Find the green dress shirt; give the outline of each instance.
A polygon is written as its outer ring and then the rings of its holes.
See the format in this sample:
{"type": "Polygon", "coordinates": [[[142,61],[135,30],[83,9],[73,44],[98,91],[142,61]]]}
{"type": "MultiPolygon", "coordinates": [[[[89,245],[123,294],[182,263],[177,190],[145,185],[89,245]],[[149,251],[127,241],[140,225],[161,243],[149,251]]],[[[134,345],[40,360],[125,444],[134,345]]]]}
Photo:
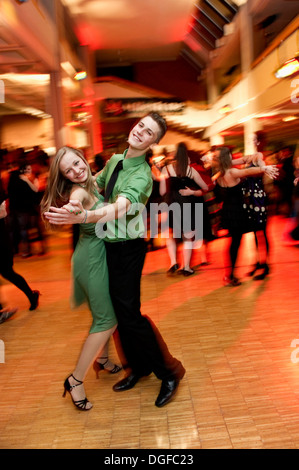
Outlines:
{"type": "Polygon", "coordinates": [[[113,242],[124,241],[145,236],[145,230],[144,219],[146,222],[146,212],[144,212],[145,206],[152,191],[153,182],[152,181],[151,169],[145,160],[145,155],[126,159],[127,150],[122,154],[117,154],[113,155],[106,165],[101,173],[97,176],[96,181],[100,189],[105,188],[118,161],[123,160],[123,169],[119,172],[117,180],[108,203],[114,203],[119,196],[124,197],[130,201],[131,205],[128,212],[122,217],[107,223],[107,227],[105,241],[113,242]]]}

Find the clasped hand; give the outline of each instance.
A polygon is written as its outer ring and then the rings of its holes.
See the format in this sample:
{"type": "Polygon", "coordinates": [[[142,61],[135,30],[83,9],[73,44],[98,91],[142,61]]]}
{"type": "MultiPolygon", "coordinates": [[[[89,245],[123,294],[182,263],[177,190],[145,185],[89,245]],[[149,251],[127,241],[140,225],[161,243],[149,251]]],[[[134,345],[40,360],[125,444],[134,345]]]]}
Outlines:
{"type": "Polygon", "coordinates": [[[265,173],[272,179],[276,179],[279,174],[279,170],[276,165],[267,165],[265,168],[265,173]]]}
{"type": "Polygon", "coordinates": [[[81,223],[84,218],[82,215],[84,211],[82,204],[79,200],[70,200],[69,203],[60,208],[54,207],[50,207],[48,212],[44,212],[44,216],[50,224],[58,225],[71,224],[81,223]]]}
{"type": "Polygon", "coordinates": [[[186,196],[193,195],[194,193],[194,191],[187,187],[183,189],[178,190],[180,191],[179,192],[182,196],[186,196]]]}

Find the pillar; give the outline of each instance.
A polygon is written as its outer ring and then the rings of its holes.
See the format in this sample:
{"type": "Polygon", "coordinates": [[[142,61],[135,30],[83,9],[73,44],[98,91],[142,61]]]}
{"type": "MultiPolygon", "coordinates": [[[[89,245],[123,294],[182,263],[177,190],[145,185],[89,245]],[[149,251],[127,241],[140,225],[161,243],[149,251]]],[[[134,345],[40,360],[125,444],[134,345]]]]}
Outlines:
{"type": "Polygon", "coordinates": [[[253,118],[244,123],[244,155],[251,155],[257,152],[257,150],[255,142],[254,137],[257,132],[262,130],[262,126],[257,119],[253,118]]]}
{"type": "Polygon", "coordinates": [[[224,137],[219,134],[215,135],[210,137],[210,145],[211,147],[215,146],[217,146],[215,147],[224,145],[224,137]]]}
{"type": "Polygon", "coordinates": [[[50,81],[51,113],[53,118],[54,132],[54,137],[55,145],[57,150],[62,146],[66,145],[66,135],[64,126],[65,122],[63,102],[63,98],[62,81],[61,72],[59,71],[57,72],[55,71],[50,73],[50,81]]]}

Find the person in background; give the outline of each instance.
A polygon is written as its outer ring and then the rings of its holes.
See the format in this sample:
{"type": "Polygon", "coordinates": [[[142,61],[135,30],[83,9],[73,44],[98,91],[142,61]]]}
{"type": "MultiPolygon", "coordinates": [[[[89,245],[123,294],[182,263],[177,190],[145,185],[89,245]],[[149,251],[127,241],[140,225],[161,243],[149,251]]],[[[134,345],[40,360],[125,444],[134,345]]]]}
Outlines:
{"type": "MultiPolygon", "coordinates": [[[[248,275],[253,277],[254,280],[263,280],[269,273],[269,261],[270,245],[267,230],[267,208],[268,204],[267,195],[264,188],[263,175],[262,173],[252,177],[248,176],[245,178],[243,186],[244,198],[246,202],[246,209],[248,217],[251,223],[252,229],[254,233],[256,248],[256,256],[257,260],[255,265],[248,275]],[[258,274],[254,275],[257,271],[262,271],[258,274]]],[[[254,154],[244,158],[244,161],[247,161],[247,168],[261,167],[265,166],[263,153],[258,150],[259,144],[258,138],[256,134],[253,134],[252,138],[255,151],[254,154]]]]}
{"type": "Polygon", "coordinates": [[[148,251],[152,251],[158,248],[157,244],[157,239],[161,226],[160,216],[153,211],[151,211],[151,204],[160,204],[162,201],[159,190],[161,175],[161,168],[159,164],[155,161],[155,157],[151,148],[146,155],[146,161],[150,167],[152,176],[153,183],[153,187],[152,192],[146,204],[147,218],[148,235],[147,239],[148,251]],[[151,220],[153,216],[155,220],[151,220]]]}
{"type": "MultiPolygon", "coordinates": [[[[0,305],[0,324],[4,322],[10,318],[17,312],[17,308],[3,308],[3,306],[1,302],[0,305]]],[[[4,199],[2,202],[2,197],[0,197],[0,220],[7,216],[6,207],[6,202],[4,199]]],[[[1,236],[1,232],[2,232],[0,227],[0,238],[1,236]]],[[[0,225],[1,227],[1,223],[0,221],[0,225]]]]}
{"type": "Polygon", "coordinates": [[[204,266],[210,264],[210,253],[209,249],[211,240],[212,241],[217,238],[213,232],[212,221],[213,221],[215,226],[215,217],[216,217],[214,205],[214,195],[213,193],[214,185],[211,178],[210,172],[208,167],[206,168],[206,155],[199,152],[193,151],[190,158],[190,166],[194,168],[202,177],[204,181],[208,187],[208,191],[203,194],[204,195],[198,197],[198,202],[202,203],[203,213],[203,234],[202,245],[199,252],[201,257],[201,261],[200,266],[204,266]]]}
{"type": "Polygon", "coordinates": [[[253,232],[252,224],[244,207],[243,186],[242,178],[264,174],[273,178],[279,173],[274,165],[267,165],[241,169],[233,167],[233,160],[230,150],[226,147],[221,147],[216,151],[213,163],[218,175],[216,180],[215,193],[223,203],[221,212],[222,220],[222,227],[228,229],[230,240],[229,252],[230,264],[229,271],[224,278],[224,284],[230,286],[237,286],[241,284],[240,280],[235,275],[235,268],[238,254],[243,234],[249,232],[253,232]]]}
{"type": "Polygon", "coordinates": [[[174,160],[171,164],[165,166],[162,170],[162,176],[160,182],[160,194],[165,197],[165,202],[170,206],[174,203],[179,204],[180,210],[168,210],[169,222],[169,226],[172,230],[167,239],[166,244],[170,260],[170,267],[166,273],[171,274],[177,272],[186,276],[194,274],[194,270],[190,266],[191,259],[195,234],[195,218],[196,204],[199,202],[198,197],[202,196],[204,192],[208,190],[208,186],[196,170],[190,165],[186,143],[182,142],[178,144],[174,160]],[[177,241],[183,239],[183,262],[180,270],[177,261],[177,241]],[[190,213],[185,211],[186,207],[190,208],[190,213]]]}
{"type": "MultiPolygon", "coordinates": [[[[0,211],[0,245],[1,249],[0,264],[0,272],[1,276],[13,284],[26,295],[30,303],[29,310],[32,311],[38,308],[40,292],[37,290],[32,290],[23,276],[14,271],[13,264],[13,252],[11,246],[9,234],[6,225],[6,215],[7,217],[6,204],[7,196],[4,191],[0,179],[0,204],[1,202],[0,211]]],[[[3,315],[2,320],[6,315],[9,312],[6,310],[2,311],[3,315]]]]}
{"type": "Polygon", "coordinates": [[[8,185],[9,209],[9,213],[11,220],[11,233],[15,249],[15,253],[19,253],[19,244],[22,257],[26,258],[32,256],[30,236],[29,232],[31,228],[37,229],[38,235],[38,239],[42,246],[41,251],[42,255],[45,252],[43,236],[39,223],[38,200],[38,183],[32,174],[32,168],[30,164],[25,162],[16,170],[12,172],[8,185]]]}

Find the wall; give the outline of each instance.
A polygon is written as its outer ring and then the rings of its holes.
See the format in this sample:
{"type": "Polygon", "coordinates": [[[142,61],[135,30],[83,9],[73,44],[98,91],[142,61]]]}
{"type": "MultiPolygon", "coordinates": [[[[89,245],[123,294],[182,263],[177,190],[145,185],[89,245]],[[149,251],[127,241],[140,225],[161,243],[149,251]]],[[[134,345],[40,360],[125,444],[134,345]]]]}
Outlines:
{"type": "Polygon", "coordinates": [[[134,79],[137,83],[156,89],[158,84],[159,90],[175,97],[185,100],[202,102],[206,102],[207,98],[206,91],[206,86],[201,86],[198,80],[199,72],[192,67],[184,59],[180,58],[176,61],[154,62],[146,62],[135,64],[134,69],[135,74],[134,79]]]}
{"type": "MultiPolygon", "coordinates": [[[[201,141],[198,139],[194,139],[188,136],[175,132],[171,130],[168,130],[164,137],[160,142],[158,148],[161,148],[171,146],[176,146],[180,142],[184,142],[187,146],[189,150],[202,151],[206,151],[210,148],[210,144],[206,141],[201,141]]],[[[154,153],[159,153],[155,151],[154,153]]]]}
{"type": "Polygon", "coordinates": [[[54,146],[53,125],[53,119],[39,119],[25,115],[10,115],[1,120],[1,133],[0,137],[1,147],[9,149],[22,148],[29,149],[38,144],[43,149],[51,148],[54,146]]]}

